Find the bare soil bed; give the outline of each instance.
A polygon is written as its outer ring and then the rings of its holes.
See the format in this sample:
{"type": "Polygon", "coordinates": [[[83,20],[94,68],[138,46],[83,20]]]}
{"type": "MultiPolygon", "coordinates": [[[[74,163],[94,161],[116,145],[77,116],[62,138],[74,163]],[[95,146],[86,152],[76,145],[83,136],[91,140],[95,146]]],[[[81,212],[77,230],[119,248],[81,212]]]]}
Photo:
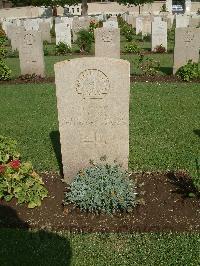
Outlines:
{"type": "Polygon", "coordinates": [[[156,173],[136,173],[131,176],[138,179],[138,184],[144,184],[137,189],[145,203],[138,205],[132,213],[125,213],[117,214],[112,216],[100,214],[83,213],[78,209],[71,205],[67,207],[62,204],[64,197],[64,192],[68,190],[65,183],[61,182],[61,177],[56,174],[50,173],[43,173],[42,176],[50,195],[42,202],[42,206],[34,209],[28,209],[23,205],[17,205],[15,199],[8,203],[4,201],[0,201],[0,228],[8,227],[21,228],[34,228],[54,230],[68,230],[78,232],[133,232],[137,231],[142,232],[169,232],[200,231],[200,202],[199,198],[187,198],[188,192],[193,190],[190,179],[185,172],[171,173],[173,172],[163,173],[158,172],[156,173]]]}
{"type": "MultiPolygon", "coordinates": [[[[183,83],[189,83],[182,80],[176,76],[172,75],[157,75],[153,76],[139,75],[131,75],[130,80],[132,82],[155,82],[166,83],[164,82],[171,83],[178,83],[176,82],[183,83]]],[[[39,76],[34,76],[33,78],[31,77],[23,78],[25,77],[20,77],[6,81],[0,81],[0,85],[3,84],[16,84],[41,83],[55,83],[55,78],[53,77],[47,77],[43,78],[39,76]]],[[[192,81],[188,82],[191,83],[193,82],[196,83],[200,83],[200,79],[197,79],[192,81]]]]}

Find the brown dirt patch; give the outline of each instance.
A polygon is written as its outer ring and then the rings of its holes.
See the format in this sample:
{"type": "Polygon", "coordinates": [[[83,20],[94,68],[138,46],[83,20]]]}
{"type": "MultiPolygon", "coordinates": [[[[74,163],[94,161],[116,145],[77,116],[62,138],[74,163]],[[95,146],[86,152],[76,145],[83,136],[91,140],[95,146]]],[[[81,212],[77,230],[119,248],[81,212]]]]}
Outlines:
{"type": "Polygon", "coordinates": [[[55,77],[47,77],[43,78],[39,76],[36,76],[32,78],[26,78],[18,77],[18,78],[5,81],[0,81],[0,84],[7,84],[5,85],[12,84],[30,84],[34,83],[32,84],[43,83],[54,83],[55,81],[55,77]]]}
{"type": "MultiPolygon", "coordinates": [[[[200,81],[200,79],[195,80],[188,82],[183,81],[179,78],[177,76],[171,75],[157,75],[153,76],[139,75],[131,75],[130,80],[130,82],[149,82],[168,83],[199,83],[200,81]]],[[[7,85],[12,84],[28,84],[47,83],[55,83],[55,77],[48,77],[44,78],[37,76],[33,77],[35,78],[24,78],[18,77],[20,78],[13,79],[6,81],[0,81],[0,85],[3,84],[7,85]]]]}
{"type": "Polygon", "coordinates": [[[66,230],[82,232],[127,232],[140,231],[138,232],[165,231],[181,232],[188,231],[200,231],[200,202],[199,198],[190,198],[186,197],[187,193],[190,189],[190,180],[185,173],[148,173],[134,174],[133,176],[137,178],[139,184],[145,184],[138,190],[146,192],[142,196],[145,204],[137,206],[135,210],[129,214],[125,213],[112,216],[83,213],[78,209],[74,209],[72,205],[64,208],[62,204],[64,197],[64,191],[66,191],[66,185],[61,181],[61,177],[55,174],[42,174],[45,183],[49,191],[49,196],[43,202],[41,207],[33,209],[28,209],[23,205],[16,205],[15,199],[8,203],[4,201],[0,201],[0,227],[38,228],[43,229],[66,230]]]}

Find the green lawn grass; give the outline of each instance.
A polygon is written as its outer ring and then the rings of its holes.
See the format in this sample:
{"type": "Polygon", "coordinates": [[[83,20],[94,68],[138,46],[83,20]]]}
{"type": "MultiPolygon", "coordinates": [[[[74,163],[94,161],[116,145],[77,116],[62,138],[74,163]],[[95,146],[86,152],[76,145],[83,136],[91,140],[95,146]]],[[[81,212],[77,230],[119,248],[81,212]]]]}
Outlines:
{"type": "MultiPolygon", "coordinates": [[[[136,83],[131,87],[130,110],[130,148],[129,165],[132,170],[151,170],[184,169],[189,170],[194,168],[195,160],[199,155],[199,141],[198,130],[200,130],[200,107],[199,84],[167,84],[145,83],[136,83]]],[[[25,84],[23,85],[1,85],[0,94],[0,115],[1,123],[0,134],[13,137],[19,142],[19,147],[24,158],[32,161],[37,170],[59,170],[59,164],[54,149],[58,152],[58,127],[55,88],[54,84],[25,84]]]]}
{"type": "MultiPolygon", "coordinates": [[[[173,55],[171,54],[150,54],[152,55],[148,55],[145,57],[150,57],[154,59],[159,62],[160,62],[160,69],[159,74],[170,74],[172,73],[173,61],[173,55]]],[[[72,55],[68,54],[70,55],[62,56],[44,56],[46,73],[47,77],[51,77],[54,76],[54,63],[69,59],[78,58],[82,57],[83,56],[85,57],[86,55],[74,54],[72,55]]],[[[138,55],[134,54],[122,54],[120,59],[124,59],[129,61],[131,65],[130,67],[131,74],[141,74],[141,70],[137,67],[137,63],[138,55]]],[[[20,74],[20,67],[19,58],[6,58],[5,61],[8,66],[11,70],[12,71],[11,76],[12,78],[16,78],[21,75],[20,74]]],[[[91,56],[92,55],[88,55],[87,56],[91,56]]]]}
{"type": "MultiPolygon", "coordinates": [[[[11,229],[0,229],[0,266],[53,265],[76,265],[80,266],[107,265],[137,265],[159,265],[181,265],[194,266],[198,265],[200,258],[200,237],[199,233],[183,234],[140,233],[126,234],[71,234],[66,232],[52,233],[54,232],[26,231],[11,229]]],[[[130,155],[129,166],[134,170],[161,170],[182,168],[190,170],[196,157],[198,157],[200,128],[200,111],[199,84],[173,84],[137,83],[132,85],[130,101],[130,155]]],[[[58,127],[56,103],[55,88],[54,84],[36,84],[4,85],[0,84],[0,134],[10,136],[18,141],[19,147],[24,160],[31,160],[37,170],[59,171],[59,165],[54,148],[59,152],[58,137],[58,127]]]]}
{"type": "Polygon", "coordinates": [[[171,265],[176,266],[195,266],[199,265],[200,255],[200,248],[199,246],[200,234],[167,234],[145,233],[141,234],[137,233],[131,234],[99,234],[95,233],[89,234],[73,234],[62,232],[56,234],[52,232],[32,232],[17,230],[5,229],[0,231],[0,265],[3,266],[44,265],[61,266],[65,265],[70,266],[76,265],[80,266],[85,265],[90,266],[99,265],[112,266],[137,265],[167,266],[171,265]]]}

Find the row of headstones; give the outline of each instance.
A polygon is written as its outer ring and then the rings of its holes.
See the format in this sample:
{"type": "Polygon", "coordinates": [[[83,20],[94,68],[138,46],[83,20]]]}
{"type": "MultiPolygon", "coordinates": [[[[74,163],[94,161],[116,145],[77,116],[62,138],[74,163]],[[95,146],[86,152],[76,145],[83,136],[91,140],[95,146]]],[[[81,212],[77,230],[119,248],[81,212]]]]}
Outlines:
{"type": "Polygon", "coordinates": [[[98,16],[94,17],[80,17],[66,18],[68,17],[57,18],[55,21],[56,42],[57,45],[60,42],[62,42],[70,46],[71,46],[71,35],[73,38],[73,42],[75,42],[77,38],[77,33],[82,29],[89,29],[90,23],[91,21],[96,22],[103,21],[103,27],[111,27],[118,28],[118,26],[117,17],[111,17],[106,21],[105,22],[106,18],[101,16],[98,16]]]}
{"type": "MultiPolygon", "coordinates": [[[[11,43],[14,50],[16,49],[19,51],[20,67],[22,75],[29,74],[37,74],[35,75],[45,76],[45,70],[44,59],[43,46],[44,36],[48,35],[50,38],[50,24],[47,22],[41,22],[39,26],[40,31],[29,30],[25,31],[23,26],[9,25],[8,35],[10,35],[11,43]],[[45,28],[45,31],[42,29],[45,28]]],[[[112,37],[113,35],[112,31],[109,30],[110,29],[106,23],[104,29],[108,29],[106,34],[103,29],[103,33],[102,39],[105,44],[109,43],[110,45],[118,48],[116,49],[109,49],[109,45],[105,46],[97,46],[96,51],[99,55],[99,47],[103,57],[105,54],[106,47],[108,48],[106,54],[107,52],[108,57],[113,57],[120,58],[120,33],[118,28],[117,30],[117,35],[116,40],[112,37]],[[115,55],[117,50],[117,56],[112,56],[112,50],[115,55]]],[[[78,20],[76,18],[72,23],[72,28],[76,34],[81,28],[89,28],[89,19],[82,19],[78,20]],[[79,25],[73,28],[74,21],[79,25]],[[78,24],[79,21],[83,24],[78,24]],[[84,22],[87,21],[88,23],[84,22]]],[[[65,26],[63,29],[62,27],[68,24],[64,23],[56,23],[55,27],[57,31],[57,36],[60,37],[59,41],[64,41],[63,35],[65,37],[67,32],[65,26]],[[62,26],[60,30],[59,26],[62,26]]],[[[71,36],[71,32],[69,32],[69,36],[71,36]]],[[[66,26],[69,28],[71,26],[66,26]]],[[[97,37],[98,40],[98,34],[97,37]]]]}
{"type": "Polygon", "coordinates": [[[39,30],[39,27],[40,23],[44,22],[48,22],[50,25],[51,28],[53,24],[53,19],[52,17],[48,18],[43,18],[39,17],[37,18],[17,18],[1,18],[0,21],[1,25],[2,23],[2,27],[6,34],[7,34],[8,27],[13,25],[16,26],[21,26],[25,28],[25,30],[35,30],[35,31],[39,30]]]}
{"type": "MultiPolygon", "coordinates": [[[[34,73],[39,75],[44,76],[44,61],[43,57],[42,36],[42,32],[38,32],[37,38],[31,38],[37,33],[34,31],[21,31],[18,36],[19,50],[20,61],[21,69],[22,74],[32,74],[34,73]],[[35,56],[33,51],[37,54],[35,56]]],[[[199,56],[200,38],[199,34],[200,30],[199,28],[177,28],[176,31],[175,41],[174,60],[174,72],[181,66],[187,63],[187,61],[191,59],[195,62],[198,62],[199,56]]],[[[104,56],[102,57],[120,58],[120,31],[117,27],[117,21],[113,20],[108,20],[110,21],[105,22],[103,28],[99,28],[95,30],[95,56],[99,57],[104,56]]],[[[167,48],[167,27],[166,22],[160,20],[152,22],[152,49],[158,45],[162,45],[167,48]]],[[[66,34],[65,29],[60,33],[66,34]]],[[[62,23],[56,23],[59,25],[66,24],[62,23]]],[[[81,28],[77,27],[77,32],[81,28]]],[[[71,36],[71,33],[68,34],[71,36]]]]}
{"type": "MultiPolygon", "coordinates": [[[[95,58],[81,58],[60,62],[54,65],[55,73],[56,89],[59,125],[63,170],[65,180],[69,183],[71,183],[75,175],[79,170],[89,166],[91,161],[96,164],[102,162],[101,158],[106,158],[106,163],[113,164],[114,162],[128,169],[129,146],[129,103],[130,81],[130,63],[124,60],[117,59],[120,55],[120,30],[113,27],[107,28],[103,28],[95,29],[95,58]]],[[[185,62],[192,57],[190,49],[199,54],[200,28],[177,28],[175,40],[176,42],[175,53],[181,55],[185,62]]]]}
{"type": "MultiPolygon", "coordinates": [[[[186,64],[190,59],[194,62],[199,62],[200,37],[200,28],[186,27],[188,28],[177,28],[175,31],[175,39],[174,58],[173,73],[175,74],[178,69],[182,66],[186,64]]],[[[100,28],[95,30],[95,56],[100,57],[102,56],[116,58],[120,58],[120,30],[112,28],[100,28]]],[[[166,22],[162,21],[156,22],[152,22],[152,49],[158,45],[163,45],[163,47],[167,47],[167,27],[166,22]]]]}
{"type": "MultiPolygon", "coordinates": [[[[175,30],[175,39],[174,56],[174,60],[173,73],[175,74],[178,69],[185,64],[190,60],[194,62],[199,62],[200,37],[200,28],[197,28],[196,25],[193,27],[187,27],[183,22],[183,25],[179,25],[175,30]]],[[[136,35],[141,31],[143,36],[151,33],[152,48],[152,52],[157,46],[162,45],[167,51],[167,22],[162,21],[161,17],[156,17],[150,19],[148,18],[143,18],[139,17],[135,19],[136,25],[136,35]],[[153,22],[150,21],[153,19],[153,22]]]]}
{"type": "MultiPolygon", "coordinates": [[[[7,20],[9,21],[4,20],[2,24],[7,36],[11,41],[12,50],[19,50],[19,43],[20,39],[19,37],[22,31],[27,31],[31,30],[36,31],[41,31],[42,41],[46,41],[50,43],[51,41],[50,30],[53,24],[52,18],[44,19],[38,18],[33,19],[19,19],[7,20]]],[[[81,29],[88,29],[91,21],[99,22],[101,19],[105,20],[105,17],[99,16],[93,17],[56,17],[55,22],[56,44],[62,42],[66,44],[71,47],[71,43],[72,41],[71,36],[73,36],[73,42],[75,42],[77,38],[77,32],[81,29]]],[[[110,19],[104,23],[104,27],[111,26],[106,24],[117,24],[116,27],[118,27],[117,21],[117,17],[113,17],[113,22],[110,17],[110,19]]]]}
{"type": "Polygon", "coordinates": [[[126,14],[126,13],[122,15],[123,19],[134,28],[136,28],[136,34],[140,33],[141,31],[142,35],[152,34],[151,33],[151,23],[154,22],[164,21],[167,23],[167,27],[169,30],[172,26],[174,22],[174,17],[175,19],[176,23],[176,28],[187,27],[198,27],[200,24],[200,15],[193,16],[183,15],[176,15],[176,16],[166,13],[162,14],[159,16],[142,16],[136,17],[132,15],[131,15],[126,14]]]}

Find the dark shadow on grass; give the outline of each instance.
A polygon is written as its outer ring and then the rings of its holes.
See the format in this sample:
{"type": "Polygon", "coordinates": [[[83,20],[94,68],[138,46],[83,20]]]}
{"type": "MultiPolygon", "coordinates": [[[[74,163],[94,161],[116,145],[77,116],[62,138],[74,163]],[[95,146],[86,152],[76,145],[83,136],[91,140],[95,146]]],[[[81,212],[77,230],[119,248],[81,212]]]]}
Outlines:
{"type": "Polygon", "coordinates": [[[193,131],[196,135],[200,137],[200,129],[196,129],[198,130],[193,130],[193,131]]]}
{"type": "Polygon", "coordinates": [[[168,75],[172,75],[173,73],[173,68],[171,67],[160,67],[159,70],[165,74],[168,75]]]}
{"type": "Polygon", "coordinates": [[[60,139],[60,135],[59,131],[53,131],[49,134],[50,136],[50,137],[54,151],[56,156],[57,162],[59,166],[60,175],[64,176],[63,175],[63,170],[62,161],[61,148],[60,139]]]}
{"type": "Polygon", "coordinates": [[[0,204],[0,228],[19,228],[28,229],[29,227],[29,225],[25,222],[20,219],[19,218],[16,211],[12,208],[8,206],[5,206],[0,204]]]}
{"type": "Polygon", "coordinates": [[[35,230],[30,231],[19,228],[28,228],[28,224],[24,221],[20,220],[15,210],[10,207],[0,205],[0,266],[19,266],[23,265],[36,266],[34,265],[41,266],[51,265],[58,266],[70,266],[71,262],[71,257],[72,255],[69,240],[57,234],[52,232],[48,232],[41,230],[35,230]],[[17,226],[18,224],[18,228],[13,228],[17,226]]]}
{"type": "Polygon", "coordinates": [[[197,190],[194,185],[191,177],[185,173],[177,173],[172,171],[167,173],[167,177],[169,178],[169,182],[175,186],[175,190],[171,192],[179,194],[181,194],[183,198],[188,198],[190,193],[192,193],[198,196],[199,196],[199,194],[197,190]]]}

